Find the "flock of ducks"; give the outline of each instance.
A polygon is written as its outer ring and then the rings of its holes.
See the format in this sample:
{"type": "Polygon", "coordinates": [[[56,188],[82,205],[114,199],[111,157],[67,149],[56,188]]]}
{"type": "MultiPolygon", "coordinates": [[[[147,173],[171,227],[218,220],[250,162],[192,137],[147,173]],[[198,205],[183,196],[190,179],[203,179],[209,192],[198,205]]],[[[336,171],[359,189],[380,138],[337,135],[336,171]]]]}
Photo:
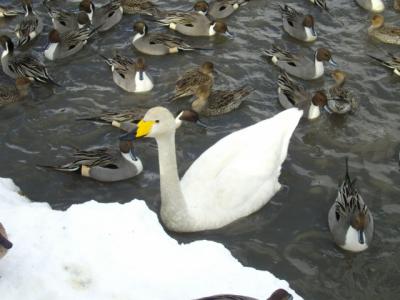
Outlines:
{"type": "MultiPolygon", "coordinates": [[[[303,80],[314,80],[325,75],[324,63],[335,65],[331,51],[325,48],[315,49],[309,56],[290,52],[276,45],[262,52],[281,71],[278,80],[278,100],[285,110],[273,117],[228,135],[204,152],[179,180],[175,149],[175,131],[186,121],[203,125],[198,116],[215,116],[228,113],[238,108],[244,99],[254,90],[248,84],[231,91],[214,90],[214,64],[207,60],[197,68],[189,70],[178,79],[175,86],[175,95],[169,101],[191,96],[195,97],[189,108],[174,115],[166,108],[156,107],[146,111],[140,110],[108,112],[82,119],[107,123],[126,132],[119,138],[119,149],[77,150],[68,164],[46,167],[62,171],[78,172],[83,176],[106,182],[118,181],[134,177],[143,171],[142,162],[135,153],[133,141],[145,137],[154,138],[158,145],[161,193],[161,220],[172,231],[189,232],[219,228],[261,209],[281,187],[278,181],[281,165],[286,158],[289,141],[301,117],[312,119],[318,118],[323,110],[333,114],[355,113],[359,103],[353,92],[345,87],[346,73],[336,69],[330,74],[335,82],[329,89],[309,92],[291,77],[303,80]]],[[[205,1],[197,1],[191,10],[163,10],[149,0],[112,0],[99,8],[89,0],[81,0],[77,12],[64,11],[47,0],[43,2],[53,23],[43,55],[47,60],[58,60],[75,54],[89,42],[93,35],[112,29],[122,18],[124,14],[139,14],[151,18],[158,24],[181,35],[173,35],[164,31],[152,32],[144,20],[134,22],[132,43],[136,50],[145,55],[166,55],[187,51],[210,51],[185,41],[184,36],[208,36],[221,35],[233,40],[225,19],[251,0],[216,0],[209,4],[205,1]]],[[[0,86],[0,107],[19,101],[28,95],[31,82],[60,86],[49,74],[44,63],[28,51],[29,44],[44,30],[43,21],[34,11],[31,0],[22,0],[22,9],[0,6],[0,17],[11,17],[23,14],[15,28],[16,42],[6,35],[0,35],[2,69],[4,73],[15,80],[15,86],[0,86]]],[[[347,159],[345,178],[339,186],[337,197],[328,214],[329,227],[337,244],[345,250],[357,252],[367,249],[373,238],[373,217],[350,177],[347,159]]],[[[111,69],[113,80],[124,91],[134,93],[148,92],[154,88],[152,77],[147,73],[145,59],[141,56],[134,59],[116,53],[113,57],[102,56],[111,69]]],[[[314,17],[285,4],[280,7],[284,31],[296,40],[309,43],[318,39],[314,17]]],[[[385,25],[383,15],[377,14],[372,17],[368,35],[384,43],[400,44],[400,28],[385,25]]],[[[387,58],[370,57],[400,76],[400,58],[389,53],[387,58]]],[[[385,8],[381,0],[355,0],[362,8],[380,14],[385,8]]],[[[11,246],[4,229],[0,226],[0,258],[11,246]]],[[[325,0],[311,0],[312,3],[328,11],[325,0]]],[[[284,294],[271,299],[291,299],[290,295],[284,294]]],[[[400,0],[394,2],[395,9],[400,9],[400,0]]],[[[204,298],[209,299],[232,299],[228,298],[204,298]]]]}

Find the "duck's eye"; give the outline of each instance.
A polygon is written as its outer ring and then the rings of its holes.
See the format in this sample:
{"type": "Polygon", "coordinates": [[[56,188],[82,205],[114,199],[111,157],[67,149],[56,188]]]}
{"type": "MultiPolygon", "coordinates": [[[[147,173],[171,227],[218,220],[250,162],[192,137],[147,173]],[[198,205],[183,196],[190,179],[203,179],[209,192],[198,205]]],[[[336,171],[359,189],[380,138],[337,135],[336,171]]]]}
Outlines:
{"type": "Polygon", "coordinates": [[[154,122],[158,123],[161,121],[157,120],[154,122]]]}

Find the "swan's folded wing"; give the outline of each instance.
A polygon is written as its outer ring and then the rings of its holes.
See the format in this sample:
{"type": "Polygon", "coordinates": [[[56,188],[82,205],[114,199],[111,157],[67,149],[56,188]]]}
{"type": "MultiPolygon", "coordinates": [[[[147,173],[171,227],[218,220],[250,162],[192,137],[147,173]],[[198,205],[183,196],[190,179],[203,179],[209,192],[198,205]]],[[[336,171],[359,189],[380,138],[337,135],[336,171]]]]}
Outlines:
{"type": "Polygon", "coordinates": [[[183,192],[186,199],[188,199],[189,209],[215,210],[219,209],[240,212],[243,216],[257,209],[268,201],[280,187],[278,181],[281,165],[286,157],[290,138],[302,114],[300,110],[294,108],[285,111],[270,119],[265,120],[254,125],[233,133],[222,139],[202,154],[187,171],[181,182],[183,192]]]}

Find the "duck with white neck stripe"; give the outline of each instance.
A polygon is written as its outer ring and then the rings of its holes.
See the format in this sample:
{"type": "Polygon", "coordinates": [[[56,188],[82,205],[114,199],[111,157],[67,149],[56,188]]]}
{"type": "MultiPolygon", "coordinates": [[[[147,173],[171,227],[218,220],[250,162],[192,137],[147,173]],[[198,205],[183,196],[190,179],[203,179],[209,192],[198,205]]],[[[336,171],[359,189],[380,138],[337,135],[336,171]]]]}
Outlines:
{"type": "Polygon", "coordinates": [[[212,21],[204,14],[207,10],[208,6],[201,7],[204,2],[201,1],[196,3],[194,7],[195,11],[194,12],[180,11],[170,11],[162,12],[159,18],[157,18],[157,22],[169,27],[171,29],[188,36],[213,36],[217,34],[221,34],[231,38],[234,36],[228,31],[227,25],[223,22],[219,21],[212,21]]]}
{"type": "Polygon", "coordinates": [[[44,1],[44,6],[48,9],[48,13],[50,16],[53,24],[53,28],[57,30],[58,32],[63,33],[68,31],[80,29],[86,26],[90,26],[91,24],[87,11],[81,11],[77,14],[57,9],[48,5],[47,1],[44,1]]]}
{"type": "Polygon", "coordinates": [[[311,15],[305,15],[296,11],[296,10],[288,5],[284,5],[286,6],[280,7],[282,16],[284,30],[291,36],[301,41],[311,42],[316,40],[317,36],[314,26],[315,26],[314,17],[311,15]]]}
{"type": "Polygon", "coordinates": [[[328,218],[329,228],[333,236],[335,242],[338,246],[347,251],[358,252],[366,250],[370,245],[372,241],[374,228],[374,221],[372,215],[358,191],[355,187],[355,180],[351,181],[348,170],[348,160],[346,157],[346,172],[344,180],[339,186],[337,198],[329,211],[328,218]]]}
{"type": "Polygon", "coordinates": [[[18,39],[18,46],[24,45],[28,43],[37,37],[42,31],[44,26],[42,18],[41,18],[33,11],[32,4],[31,0],[22,0],[23,6],[25,11],[25,15],[20,21],[15,28],[15,33],[18,39]]]}
{"type": "Polygon", "coordinates": [[[85,26],[79,29],[67,31],[61,33],[54,29],[49,32],[49,40],[48,45],[44,51],[44,55],[47,59],[51,60],[55,60],[64,58],[75,54],[81,50],[86,45],[88,40],[96,31],[96,29],[92,29],[91,30],[89,26],[85,26]]]}
{"type": "Polygon", "coordinates": [[[88,15],[94,28],[97,28],[99,32],[103,32],[110,29],[121,21],[123,13],[123,9],[121,5],[121,0],[112,0],[106,4],[100,7],[96,8],[91,0],[81,0],[79,7],[80,11],[88,12],[88,15]]]}
{"type": "Polygon", "coordinates": [[[279,101],[283,108],[288,109],[292,107],[296,107],[304,111],[303,117],[311,120],[315,119],[319,117],[321,113],[321,109],[327,104],[327,98],[326,94],[322,91],[317,91],[312,95],[309,93],[302,87],[294,83],[285,72],[280,74],[278,81],[278,95],[279,101]]]}
{"type": "Polygon", "coordinates": [[[124,180],[131,178],[141,173],[143,169],[142,161],[135,155],[133,143],[129,141],[121,141],[119,143],[119,150],[106,148],[102,148],[91,150],[76,150],[72,157],[72,161],[63,165],[51,166],[39,166],[42,167],[65,172],[78,172],[84,177],[89,177],[98,181],[105,182],[112,182],[124,180]]]}
{"type": "Polygon", "coordinates": [[[324,72],[324,67],[323,62],[328,62],[333,65],[337,63],[333,60],[331,52],[325,48],[320,48],[315,51],[313,58],[308,57],[301,55],[289,52],[278,47],[274,45],[270,50],[264,50],[264,54],[268,57],[270,57],[273,63],[281,69],[290,75],[306,80],[312,80],[317,79],[323,76],[324,72]]]}
{"type": "Polygon", "coordinates": [[[192,46],[184,40],[176,36],[170,35],[165,33],[157,32],[148,32],[148,26],[143,21],[139,21],[134,23],[133,27],[135,34],[133,38],[132,43],[137,50],[142,53],[150,55],[161,55],[172,54],[177,53],[183,51],[206,50],[211,50],[192,46]]]}
{"type": "Polygon", "coordinates": [[[32,81],[43,83],[52,83],[58,85],[49,75],[47,69],[43,63],[38,59],[30,54],[24,53],[14,54],[14,45],[9,37],[5,35],[2,36],[0,36],[0,46],[4,49],[1,55],[1,61],[3,72],[7,75],[13,78],[25,77],[32,81]]]}
{"type": "Polygon", "coordinates": [[[146,71],[146,67],[145,62],[143,58],[139,57],[136,62],[129,58],[118,54],[113,57],[114,58],[109,58],[102,56],[106,62],[111,68],[112,73],[114,82],[120,87],[124,90],[128,92],[138,93],[147,92],[153,89],[154,85],[151,77],[146,71]]]}

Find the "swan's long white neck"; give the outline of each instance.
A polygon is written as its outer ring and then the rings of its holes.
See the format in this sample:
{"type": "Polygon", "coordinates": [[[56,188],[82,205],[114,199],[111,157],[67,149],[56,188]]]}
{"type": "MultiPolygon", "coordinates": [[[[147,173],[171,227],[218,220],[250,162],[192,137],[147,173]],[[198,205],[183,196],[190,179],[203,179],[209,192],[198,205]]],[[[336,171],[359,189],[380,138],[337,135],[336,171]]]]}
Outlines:
{"type": "Polygon", "coordinates": [[[182,192],[177,169],[177,165],[175,147],[175,131],[157,137],[157,138],[160,174],[161,206],[161,218],[166,226],[171,230],[182,231],[183,228],[187,228],[189,219],[187,205],[182,192]]]}

